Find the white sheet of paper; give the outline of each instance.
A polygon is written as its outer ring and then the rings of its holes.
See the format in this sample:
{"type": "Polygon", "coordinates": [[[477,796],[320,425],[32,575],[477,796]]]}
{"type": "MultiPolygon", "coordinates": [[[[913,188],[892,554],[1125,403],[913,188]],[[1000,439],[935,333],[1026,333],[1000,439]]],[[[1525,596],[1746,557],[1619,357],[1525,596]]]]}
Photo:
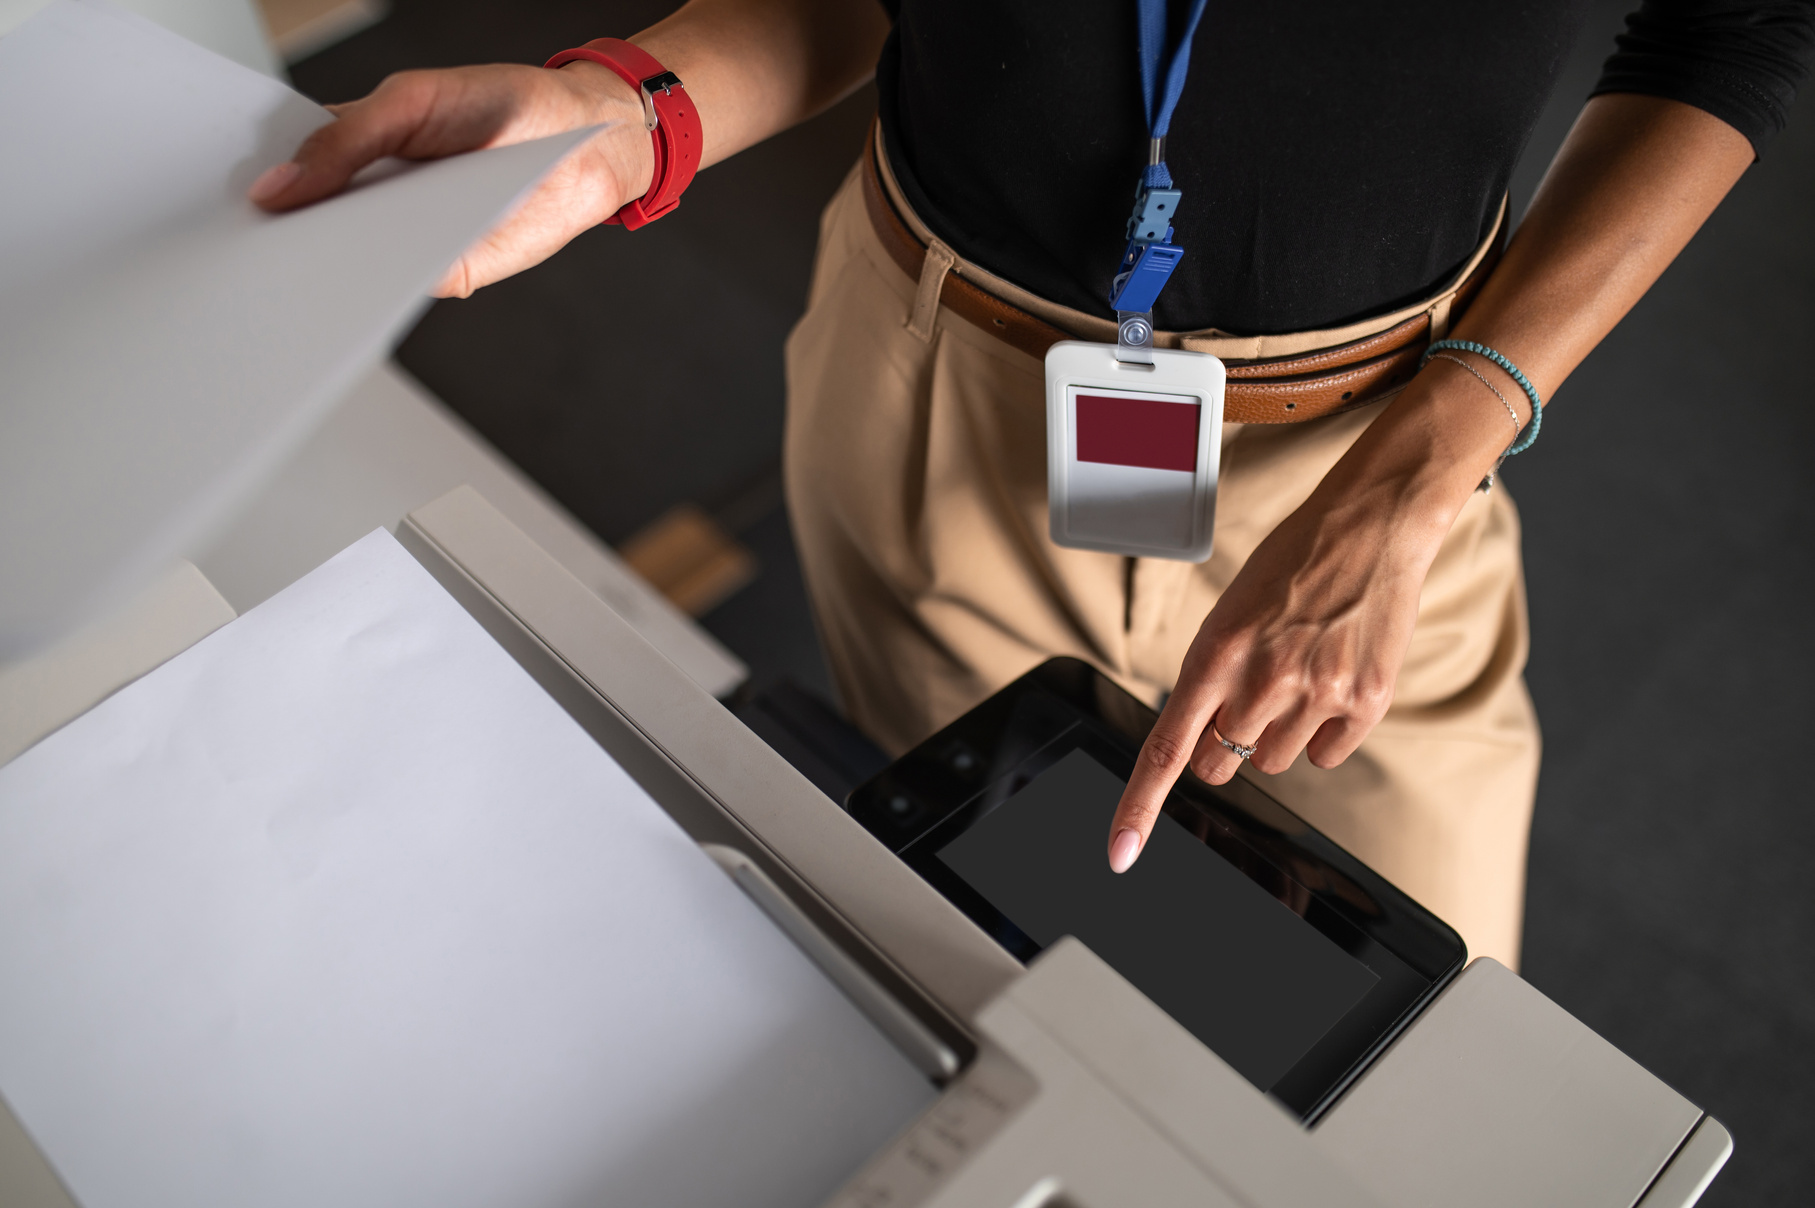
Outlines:
{"type": "Polygon", "coordinates": [[[284,85],[97,0],[61,0],[0,39],[0,568],[0,659],[40,645],[79,614],[94,612],[198,543],[381,354],[426,301],[426,292],[456,258],[587,131],[411,167],[303,211],[270,217],[244,199],[258,173],[283,160],[329,115],[284,85]]]}
{"type": "Polygon", "coordinates": [[[553,1208],[571,1205],[799,1207],[817,1203],[932,1099],[934,1091],[611,758],[386,534],[380,530],[0,769],[0,1091],[85,1208],[403,1208],[553,1208]]]}

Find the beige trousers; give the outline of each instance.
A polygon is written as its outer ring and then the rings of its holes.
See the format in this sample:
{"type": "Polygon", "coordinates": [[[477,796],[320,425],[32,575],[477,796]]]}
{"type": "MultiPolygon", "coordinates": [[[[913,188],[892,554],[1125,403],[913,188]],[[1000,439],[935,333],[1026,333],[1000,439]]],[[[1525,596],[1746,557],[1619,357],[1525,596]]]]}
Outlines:
{"type": "MultiPolygon", "coordinates": [[[[941,307],[927,339],[911,327],[917,287],[889,257],[869,224],[855,172],[825,211],[808,309],[787,343],[786,487],[803,570],[836,684],[853,719],[894,753],[907,749],[1049,656],[1083,657],[1149,703],[1170,689],[1197,628],[1256,545],[1296,508],[1378,412],[1380,405],[1303,424],[1225,426],[1213,557],[1200,565],[1058,548],[1048,536],[1043,365],[941,307]]],[[[1327,772],[1301,759],[1279,776],[1243,773],[1459,930],[1472,952],[1517,967],[1528,832],[1539,758],[1537,722],[1522,680],[1528,637],[1516,507],[1501,486],[1465,506],[1431,570],[1391,710],[1351,759],[1327,772]]]]}

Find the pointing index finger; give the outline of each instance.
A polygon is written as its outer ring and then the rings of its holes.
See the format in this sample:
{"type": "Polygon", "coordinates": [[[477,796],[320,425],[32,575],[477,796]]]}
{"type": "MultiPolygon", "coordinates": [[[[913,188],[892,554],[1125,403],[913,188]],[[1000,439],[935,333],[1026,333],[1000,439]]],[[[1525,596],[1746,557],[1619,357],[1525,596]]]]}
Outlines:
{"type": "Polygon", "coordinates": [[[1143,745],[1111,823],[1108,851],[1110,867],[1117,873],[1125,872],[1138,858],[1152,830],[1168,793],[1186,768],[1197,741],[1215,708],[1209,692],[1188,690],[1182,684],[1166,704],[1143,745]]]}

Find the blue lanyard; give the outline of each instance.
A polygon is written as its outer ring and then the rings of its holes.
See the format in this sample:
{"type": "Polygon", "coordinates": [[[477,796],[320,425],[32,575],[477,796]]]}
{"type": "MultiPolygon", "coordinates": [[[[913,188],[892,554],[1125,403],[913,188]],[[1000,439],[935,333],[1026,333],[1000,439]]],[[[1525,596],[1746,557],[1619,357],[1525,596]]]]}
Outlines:
{"type": "Polygon", "coordinates": [[[1137,12],[1142,90],[1149,135],[1149,161],[1141,177],[1133,213],[1127,225],[1127,249],[1110,292],[1111,307],[1121,314],[1148,313],[1182,257],[1183,249],[1172,243],[1172,220],[1183,194],[1175,188],[1164,158],[1164,141],[1186,80],[1194,37],[1208,0],[1187,0],[1189,7],[1180,38],[1168,57],[1165,46],[1168,21],[1168,0],[1137,0],[1137,12]],[[1162,60],[1167,60],[1161,79],[1162,60]]]}
{"type": "Polygon", "coordinates": [[[1150,155],[1151,162],[1142,182],[1146,187],[1171,188],[1172,180],[1163,160],[1163,141],[1168,133],[1170,122],[1185,83],[1194,36],[1208,0],[1189,0],[1190,8],[1182,35],[1166,68],[1163,94],[1158,95],[1160,84],[1158,73],[1164,50],[1168,11],[1167,0],[1137,0],[1141,80],[1150,139],[1159,144],[1150,155]]]}

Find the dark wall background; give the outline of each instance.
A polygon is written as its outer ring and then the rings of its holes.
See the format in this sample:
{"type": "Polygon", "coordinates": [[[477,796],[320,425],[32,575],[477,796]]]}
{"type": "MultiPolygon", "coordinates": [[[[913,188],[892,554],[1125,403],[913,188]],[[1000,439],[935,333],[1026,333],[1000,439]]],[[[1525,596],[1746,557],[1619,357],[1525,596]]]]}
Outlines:
{"type": "MultiPolygon", "coordinates": [[[[1533,843],[1525,971],[1537,986],[1731,1127],[1737,1152],[1705,1204],[1800,1203],[1815,1178],[1815,1149],[1804,1138],[1815,1118],[1815,829],[1808,769],[1815,725],[1811,443],[1815,398],[1805,362],[1815,324],[1815,125],[1807,104],[1664,280],[1558,394],[1540,442],[1505,475],[1523,510],[1535,643],[1529,675],[1548,743],[1533,843]]],[[[634,235],[601,227],[544,265],[464,301],[437,304],[397,351],[402,363],[603,537],[616,542],[681,500],[704,504],[760,555],[762,576],[705,621],[767,681],[785,675],[829,693],[789,542],[778,477],[782,406],[780,343],[804,301],[818,210],[854,159],[873,103],[866,91],[819,119],[700,176],[678,214],[634,235]]],[[[294,68],[297,86],[325,102],[361,96],[392,70],[490,60],[533,62],[598,35],[634,33],[672,5],[630,0],[397,0],[388,20],[294,68]]],[[[1625,4],[1594,0],[1576,50],[1514,182],[1515,212],[1522,209],[1607,54],[1625,4]]]]}
{"type": "MultiPolygon", "coordinates": [[[[1703,1202],[1720,1205],[1806,1203],[1815,1168],[1807,1136],[1815,1117],[1815,836],[1809,756],[1815,749],[1815,606],[1815,477],[1804,454],[1815,434],[1815,389],[1801,364],[1815,329],[1815,112],[1806,90],[1786,133],[1769,148],[1670,271],[1561,390],[1538,445],[1511,466],[1508,479],[1522,507],[1535,648],[1528,673],[1547,742],[1531,855],[1524,972],[1537,986],[1730,1127],[1736,1155],[1703,1202]]],[[[1532,188],[1594,76],[1625,4],[1598,3],[1516,184],[1532,188]]]]}

